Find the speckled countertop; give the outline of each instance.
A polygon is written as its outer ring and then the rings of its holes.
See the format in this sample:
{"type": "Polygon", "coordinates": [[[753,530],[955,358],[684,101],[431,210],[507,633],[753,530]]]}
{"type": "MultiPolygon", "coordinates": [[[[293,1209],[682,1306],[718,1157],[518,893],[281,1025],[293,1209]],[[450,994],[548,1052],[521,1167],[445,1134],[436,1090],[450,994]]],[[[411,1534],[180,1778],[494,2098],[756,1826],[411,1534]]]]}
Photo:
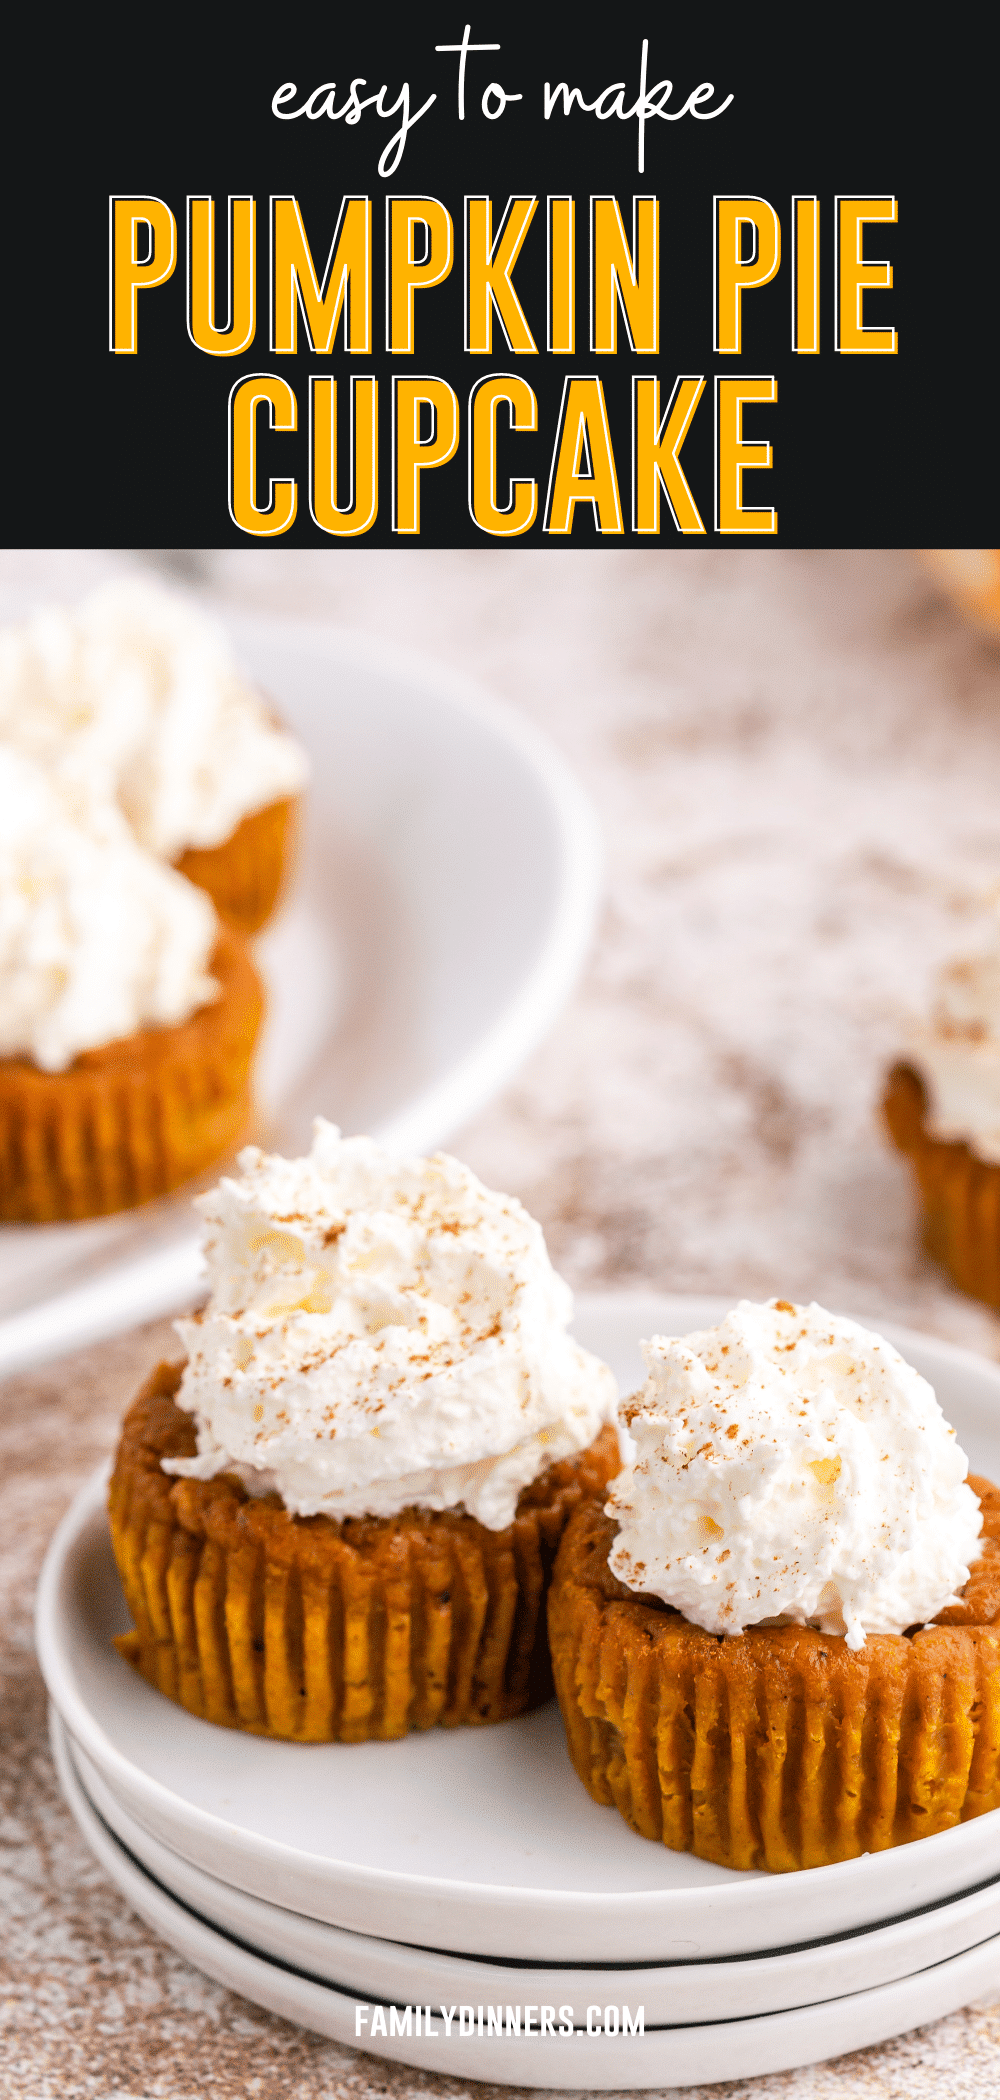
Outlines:
{"type": "MultiPolygon", "coordinates": [[[[906,1013],[919,1009],[937,959],[982,938],[985,906],[1000,880],[1000,664],[937,595],[912,556],[893,553],[297,554],[260,551],[157,559],[216,605],[292,612],[419,644],[473,673],[551,732],[591,789],[609,848],[607,897],[592,958],[570,1008],[515,1084],[452,1144],[488,1182],[517,1192],[544,1223],[555,1259],[578,1288],[647,1283],[667,1289],[800,1297],[909,1321],[1000,1358],[1000,1322],[954,1292],[918,1251],[908,1177],[883,1140],[873,1106],[906,1013]]],[[[54,1782],[30,1637],[30,1596],[46,1540],[76,1485],[110,1447],[122,1405],[170,1333],[165,1324],[96,1348],[5,1386],[0,1403],[0,1554],[3,1570],[0,1862],[4,1913],[0,2093],[30,2100],[186,2100],[462,2093],[465,2084],[386,2065],[299,2032],[218,1989],[167,1950],[127,1911],[77,1837],[54,1782]]],[[[996,1999],[882,2047],[799,2072],[703,2090],[721,2095],[958,2100],[1000,2089],[1000,1974],[996,1999]]],[[[0,555],[0,589],[70,596],[118,563],[98,555],[0,555]]]]}

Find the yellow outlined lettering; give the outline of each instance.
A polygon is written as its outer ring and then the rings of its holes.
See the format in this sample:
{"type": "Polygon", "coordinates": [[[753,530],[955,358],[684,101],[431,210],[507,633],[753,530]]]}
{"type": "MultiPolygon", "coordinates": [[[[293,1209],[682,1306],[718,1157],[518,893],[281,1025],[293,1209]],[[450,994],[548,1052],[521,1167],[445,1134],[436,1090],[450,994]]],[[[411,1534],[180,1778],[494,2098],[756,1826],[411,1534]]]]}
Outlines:
{"type": "Polygon", "coordinates": [[[596,528],[602,534],[620,534],[624,531],[613,450],[602,383],[596,375],[580,375],[566,378],[551,466],[543,530],[551,534],[568,535],[572,532],[577,503],[591,504],[596,528]]]}
{"type": "Polygon", "coordinates": [[[552,195],[547,200],[548,221],[547,232],[547,295],[548,313],[547,346],[550,353],[572,355],[575,350],[575,201],[573,197],[552,195]]]}
{"type": "Polygon", "coordinates": [[[538,408],[536,396],[526,381],[515,375],[492,374],[479,381],[469,395],[469,513],[480,528],[495,537],[517,537],[530,529],[537,515],[538,493],[536,480],[526,477],[513,478],[508,485],[508,501],[502,508],[498,502],[496,455],[498,406],[507,404],[511,431],[520,433],[538,430],[538,408]]]}
{"type": "Polygon", "coordinates": [[[510,196],[495,240],[492,234],[492,199],[487,196],[469,196],[465,199],[465,349],[472,354],[491,354],[493,313],[497,315],[509,348],[516,354],[537,354],[537,346],[510,277],[538,205],[537,196],[510,196]]]}
{"type": "Polygon", "coordinates": [[[293,477],[269,479],[267,505],[257,505],[257,426],[259,409],[266,408],[268,429],[283,434],[297,430],[297,399],[291,387],[278,375],[257,373],[238,380],[230,391],[229,444],[229,509],[234,523],[243,531],[256,537],[276,537],[288,531],[294,522],[297,508],[297,486],[293,477]]]}
{"type": "Polygon", "coordinates": [[[864,261],[863,252],[864,225],[880,221],[895,224],[898,220],[898,201],[895,196],[858,196],[838,195],[835,200],[835,264],[837,325],[835,350],[842,354],[895,354],[899,351],[897,330],[864,323],[863,302],[865,290],[891,289],[893,282],[892,264],[886,261],[864,261]]]}
{"type": "Polygon", "coordinates": [[[745,290],[759,288],[773,279],[780,265],[781,241],[779,216],[767,200],[753,196],[717,195],[714,199],[714,268],[715,290],[714,346],[717,354],[741,354],[742,296],[745,290]],[[742,254],[745,229],[751,229],[751,254],[742,254]]]}
{"type": "Polygon", "coordinates": [[[631,349],[641,354],[658,354],[659,345],[659,199],[653,195],[633,197],[633,239],[630,253],[617,197],[596,195],[591,198],[591,242],[590,265],[591,348],[597,354],[616,354],[618,311],[620,305],[631,349]]]}
{"type": "Polygon", "coordinates": [[[274,354],[295,355],[297,348],[297,323],[300,310],[311,352],[330,355],[341,314],[345,315],[344,346],[350,353],[371,352],[371,253],[372,235],[371,202],[367,196],[344,196],[322,278],[318,277],[296,197],[276,194],[271,199],[271,245],[270,274],[271,294],[270,347],[274,354]]]}
{"type": "Polygon", "coordinates": [[[420,535],[420,476],[425,470],[446,464],[454,455],[459,441],[459,401],[447,381],[436,377],[406,377],[393,380],[393,504],[392,529],[395,533],[420,535]],[[421,410],[426,403],[430,410],[431,430],[427,437],[420,436],[421,410]]]}
{"type": "Polygon", "coordinates": [[[256,205],[253,196],[231,194],[228,199],[228,288],[226,324],[216,326],[215,305],[216,252],[215,199],[206,195],[188,196],[187,280],[187,329],[194,346],[213,356],[237,356],[247,349],[254,339],[256,324],[256,205]]]}
{"type": "Polygon", "coordinates": [[[109,199],[109,347],[114,354],[137,354],[137,290],[154,288],[166,282],[174,271],[177,257],[177,228],[173,213],[162,200],[154,197],[112,195],[109,199]],[[140,229],[145,229],[148,252],[144,260],[139,260],[140,229]]]}
{"type": "Polygon", "coordinates": [[[338,503],[342,478],[339,470],[337,420],[337,381],[324,374],[311,378],[309,448],[310,465],[309,504],[312,520],[322,531],[340,537],[360,536],[375,524],[378,510],[378,381],[373,377],[353,377],[350,382],[350,430],[348,452],[348,501],[342,505],[338,503]]]}
{"type": "Polygon", "coordinates": [[[429,289],[441,283],[451,271],[454,253],[454,233],[451,215],[440,201],[429,197],[409,196],[389,196],[386,200],[386,349],[392,354],[414,355],[414,294],[417,289],[429,289]],[[424,255],[418,260],[416,254],[416,228],[424,228],[424,255]]]}
{"type": "Polygon", "coordinates": [[[742,411],[746,402],[776,403],[778,391],[774,375],[730,377],[716,376],[715,456],[716,478],[715,528],[718,533],[739,533],[776,534],[779,525],[775,508],[743,505],[742,477],[746,470],[772,468],[772,447],[768,441],[746,441],[743,436],[742,411]]]}
{"type": "Polygon", "coordinates": [[[706,385],[704,375],[679,375],[662,418],[660,411],[660,382],[656,376],[635,375],[633,382],[633,452],[632,529],[639,534],[660,533],[660,494],[662,488],[676,529],[684,534],[705,533],[705,527],[678,457],[706,385]]]}
{"type": "Polygon", "coordinates": [[[817,195],[797,195],[792,197],[792,350],[800,354],[818,354],[820,350],[820,222],[819,199],[817,195]]]}

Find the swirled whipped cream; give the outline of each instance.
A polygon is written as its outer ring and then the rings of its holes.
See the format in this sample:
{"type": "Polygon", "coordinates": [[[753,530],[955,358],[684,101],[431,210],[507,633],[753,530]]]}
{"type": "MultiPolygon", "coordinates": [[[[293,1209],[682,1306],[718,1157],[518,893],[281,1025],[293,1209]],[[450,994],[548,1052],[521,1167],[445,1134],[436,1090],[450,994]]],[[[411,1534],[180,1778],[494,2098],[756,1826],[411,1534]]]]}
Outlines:
{"type": "Polygon", "coordinates": [[[79,1053],[131,1035],[145,1025],[174,1025],[217,996],[218,987],[207,966],[219,932],[214,906],[203,892],[139,848],[121,812],[50,776],[19,753],[0,744],[0,1056],[27,1056],[46,1072],[65,1069],[79,1053]]]}
{"type": "Polygon", "coordinates": [[[742,1302],[714,1329],[680,1338],[658,1337],[643,1345],[648,1381],[619,1411],[634,1443],[634,1457],[613,1483],[607,1508],[620,1524],[608,1565],[629,1588],[659,1598],[714,1634],[738,1634],[749,1626],[782,1620],[845,1636],[848,1648],[859,1649],[868,1633],[901,1633],[954,1603],[980,1550],[981,1511],[966,1481],[967,1463],[929,1385],[882,1337],[818,1307],[742,1302]]]}
{"type": "Polygon", "coordinates": [[[985,1160],[1000,1163],[1000,916],[991,945],[984,953],[951,961],[939,974],[929,1021],[910,1028],[905,1047],[906,1059],[922,1077],[928,1094],[927,1127],[932,1135],[947,1141],[965,1140],[985,1160]]]}
{"type": "Polygon", "coordinates": [[[224,841],[247,814],[301,790],[308,778],[308,759],[296,740],[274,727],[262,704],[240,676],[226,630],[188,599],[140,579],[103,586],[74,609],[40,609],[25,625],[0,632],[0,737],[43,765],[85,786],[95,799],[116,800],[142,846],[161,859],[176,859],[187,847],[212,847],[224,841]]]}
{"type": "Polygon", "coordinates": [[[389,1516],[412,1504],[436,1510],[461,1506],[491,1530],[511,1523],[520,1491],[552,1463],[583,1450],[615,1415],[617,1392],[612,1372],[570,1337],[571,1291],[552,1269],[540,1227],[515,1199],[488,1190],[450,1155],[400,1159],[365,1137],[342,1139],[335,1126],[317,1118],[311,1155],[291,1161],[248,1148],[240,1155],[241,1174],[197,1201],[204,1218],[211,1297],[204,1314],[175,1323],[189,1354],[177,1400],[197,1421],[198,1456],[171,1462],[168,1470],[201,1479],[234,1472],[252,1494],[276,1490],[294,1515],[389,1516]]]}

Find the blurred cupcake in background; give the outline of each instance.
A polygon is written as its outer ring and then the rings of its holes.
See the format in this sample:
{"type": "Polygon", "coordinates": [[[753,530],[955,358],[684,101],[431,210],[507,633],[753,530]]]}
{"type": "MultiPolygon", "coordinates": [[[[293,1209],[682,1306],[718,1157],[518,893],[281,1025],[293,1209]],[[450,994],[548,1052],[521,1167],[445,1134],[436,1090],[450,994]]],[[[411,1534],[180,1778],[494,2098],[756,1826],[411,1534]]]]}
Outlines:
{"type": "Polygon", "coordinates": [[[187,599],[141,579],[105,585],[74,608],[43,608],[24,624],[0,633],[0,740],[95,799],[116,803],[140,846],[207,892],[224,922],[246,935],[259,930],[275,909],[292,853],[296,811],[310,770],[305,751],[270,716],[264,703],[242,680],[224,628],[187,599]]]}
{"type": "Polygon", "coordinates": [[[169,1192],[231,1151],[247,1133],[251,1116],[250,1063],[264,1008],[260,983],[243,941],[221,925],[210,898],[140,846],[120,809],[66,774],[46,770],[9,745],[0,745],[0,1219],[35,1223],[104,1215],[169,1192]]]}
{"type": "Polygon", "coordinates": [[[922,556],[923,562],[956,605],[986,634],[1000,640],[1000,550],[926,550],[922,556]]]}
{"type": "Polygon", "coordinates": [[[1000,907],[994,914],[991,940],[981,953],[951,961],[939,974],[928,1019],[911,1027],[902,1058],[891,1071],[883,1105],[892,1140],[910,1159],[922,1197],[925,1244],[962,1290],[1000,1309],[1000,907]]]}

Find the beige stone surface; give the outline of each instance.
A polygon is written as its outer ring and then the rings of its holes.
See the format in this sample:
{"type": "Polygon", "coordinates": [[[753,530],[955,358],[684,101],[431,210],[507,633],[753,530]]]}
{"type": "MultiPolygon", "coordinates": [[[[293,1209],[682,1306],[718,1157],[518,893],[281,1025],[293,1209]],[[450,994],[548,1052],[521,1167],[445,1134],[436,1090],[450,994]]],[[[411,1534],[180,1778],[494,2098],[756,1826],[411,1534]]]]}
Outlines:
{"type": "MultiPolygon", "coordinates": [[[[517,1192],[544,1222],[555,1257],[578,1287],[647,1283],[668,1289],[791,1295],[901,1319],[1000,1357],[1000,1322],[953,1291],[920,1253],[907,1175],[884,1141],[875,1111],[884,1067],[939,958],[983,938],[990,895],[1000,883],[1000,659],[962,624],[910,555],[887,553],[302,554],[256,551],[159,559],[219,607],[249,605],[362,627],[458,663],[550,731],[590,787],[607,840],[607,896],[593,954],[564,1018],[506,1094],[452,1143],[486,1179],[517,1192]]],[[[12,1382],[0,1391],[0,1558],[3,1568],[0,1854],[4,1914],[0,2092],[36,2100],[187,2100],[197,2094],[288,2097],[463,2092],[464,2084],[393,2068],[303,2034],[214,1987],[161,1945],[125,1907],[79,1840],[54,1783],[30,1634],[30,1596],[46,1540],[75,1487],[110,1446],[124,1400],[170,1337],[165,1323],[12,1382]]],[[[710,2089],[717,2094],[955,2099],[1000,2090],[1000,1973],[996,2000],[876,2049],[796,2073],[710,2089]]],[[[18,596],[70,594],[117,564],[113,556],[0,556],[0,612],[18,596]]]]}

